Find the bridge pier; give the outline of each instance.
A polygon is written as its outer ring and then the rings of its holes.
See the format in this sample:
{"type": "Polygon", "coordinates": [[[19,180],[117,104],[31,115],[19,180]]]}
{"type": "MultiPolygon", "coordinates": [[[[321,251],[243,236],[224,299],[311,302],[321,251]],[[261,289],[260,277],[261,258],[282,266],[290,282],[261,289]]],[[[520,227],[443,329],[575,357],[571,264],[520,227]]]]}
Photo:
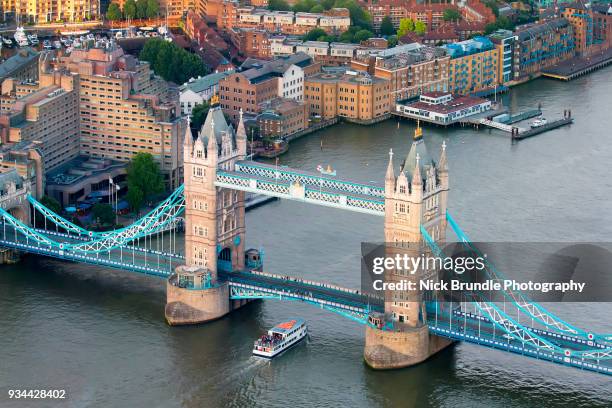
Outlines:
{"type": "Polygon", "coordinates": [[[420,363],[426,360],[430,357],[453,343],[451,340],[430,334],[427,325],[417,327],[407,327],[401,331],[381,330],[370,326],[366,326],[364,353],[364,360],[372,369],[395,369],[409,367],[420,363]]]}
{"type": "Polygon", "coordinates": [[[206,284],[206,277],[209,272],[204,268],[178,266],[174,274],[167,280],[167,300],[165,308],[165,317],[168,325],[183,325],[203,323],[221,318],[230,312],[229,287],[227,282],[211,284],[206,284]]]}

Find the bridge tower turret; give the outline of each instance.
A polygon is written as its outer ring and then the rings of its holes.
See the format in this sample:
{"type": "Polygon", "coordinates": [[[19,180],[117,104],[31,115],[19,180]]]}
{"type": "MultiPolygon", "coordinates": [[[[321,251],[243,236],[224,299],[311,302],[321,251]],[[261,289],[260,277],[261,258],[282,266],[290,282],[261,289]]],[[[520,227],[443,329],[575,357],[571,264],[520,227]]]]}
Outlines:
{"type": "Polygon", "coordinates": [[[218,97],[214,96],[207,116],[194,142],[189,126],[187,128],[183,144],[185,215],[185,266],[179,267],[168,283],[166,314],[167,321],[171,324],[185,324],[198,323],[217,318],[222,316],[230,311],[228,284],[219,279],[219,273],[244,269],[244,238],[245,234],[244,193],[215,186],[217,170],[233,170],[237,160],[244,159],[246,150],[246,134],[241,116],[237,132],[227,123],[218,102],[218,97]],[[202,287],[179,287],[192,285],[195,281],[204,283],[202,287]]]}
{"type": "MultiPolygon", "coordinates": [[[[442,151],[438,165],[429,155],[423,140],[422,130],[418,124],[410,150],[400,169],[399,175],[395,178],[391,151],[385,181],[385,212],[384,231],[386,246],[386,256],[405,255],[416,258],[427,251],[421,233],[422,225],[436,241],[444,241],[446,228],[446,212],[448,189],[448,172],[445,144],[442,145],[442,151]]],[[[426,321],[425,303],[415,297],[415,292],[405,293],[394,291],[387,294],[385,301],[385,320],[392,323],[394,331],[382,330],[367,326],[366,331],[366,343],[364,351],[364,358],[371,367],[379,369],[399,368],[417,364],[448,345],[449,341],[429,334],[426,321]]],[[[386,279],[407,279],[406,274],[395,270],[386,279]]],[[[416,277],[422,274],[428,271],[417,271],[416,277]]]]}

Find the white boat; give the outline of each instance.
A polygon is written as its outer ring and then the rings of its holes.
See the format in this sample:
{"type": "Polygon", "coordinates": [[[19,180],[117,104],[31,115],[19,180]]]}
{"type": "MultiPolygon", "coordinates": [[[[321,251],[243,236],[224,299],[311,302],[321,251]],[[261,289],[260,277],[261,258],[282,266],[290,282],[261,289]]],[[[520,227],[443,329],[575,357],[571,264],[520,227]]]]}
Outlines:
{"type": "Polygon", "coordinates": [[[9,38],[4,38],[3,36],[2,40],[3,44],[7,46],[8,47],[12,47],[13,45],[13,41],[9,38]]]}
{"type": "Polygon", "coordinates": [[[318,165],[317,167],[317,171],[325,175],[336,176],[336,172],[334,169],[333,170],[329,164],[327,167],[328,168],[325,168],[321,165],[318,165]]]}
{"type": "Polygon", "coordinates": [[[44,40],[43,43],[43,48],[48,50],[53,48],[53,47],[50,41],[48,40],[44,40]]]}
{"type": "Polygon", "coordinates": [[[307,334],[307,328],[305,320],[297,318],[279,324],[272,328],[264,335],[254,342],[253,354],[261,357],[272,358],[285,351],[305,338],[307,334]]]}
{"type": "Polygon", "coordinates": [[[29,43],[23,27],[17,27],[14,36],[14,38],[16,42],[19,46],[27,46],[29,43]]]}
{"type": "Polygon", "coordinates": [[[84,35],[89,33],[89,30],[76,30],[72,31],[60,31],[60,34],[63,36],[79,36],[84,35]]]}
{"type": "Polygon", "coordinates": [[[540,118],[535,120],[530,124],[531,128],[536,128],[541,127],[547,124],[547,120],[544,118],[540,118]]]}
{"type": "Polygon", "coordinates": [[[57,49],[61,49],[62,47],[62,43],[60,41],[56,40],[53,42],[53,46],[57,49]]]}
{"type": "Polygon", "coordinates": [[[36,34],[30,34],[32,35],[27,35],[28,41],[33,45],[38,45],[39,43],[39,42],[38,38],[36,34]]]}

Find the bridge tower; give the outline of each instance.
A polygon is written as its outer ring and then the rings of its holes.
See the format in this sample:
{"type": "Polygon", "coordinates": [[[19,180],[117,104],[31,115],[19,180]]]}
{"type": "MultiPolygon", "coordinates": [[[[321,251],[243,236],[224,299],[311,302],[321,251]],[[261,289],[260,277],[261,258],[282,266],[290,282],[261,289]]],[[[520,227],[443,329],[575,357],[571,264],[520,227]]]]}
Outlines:
{"type": "Polygon", "coordinates": [[[194,142],[189,125],[186,130],[183,145],[185,212],[185,265],[177,268],[176,273],[168,280],[167,291],[166,320],[171,324],[186,324],[199,323],[221,317],[230,311],[229,291],[227,283],[219,279],[218,273],[244,269],[245,212],[244,203],[244,192],[215,187],[217,169],[232,170],[236,161],[245,159],[246,153],[246,134],[241,113],[237,131],[227,124],[216,95],[211,101],[211,108],[194,142]]]}
{"type": "MultiPolygon", "coordinates": [[[[396,177],[393,162],[393,154],[391,150],[385,178],[385,215],[384,228],[387,256],[394,256],[398,253],[416,257],[427,252],[420,229],[422,224],[435,241],[444,241],[446,233],[446,214],[449,185],[446,151],[446,145],[443,144],[440,158],[437,164],[431,158],[427,151],[420,126],[417,124],[411,148],[396,177]]],[[[390,369],[410,366],[421,362],[448,345],[451,341],[429,334],[426,322],[425,303],[417,299],[410,299],[413,294],[395,292],[387,294],[385,301],[385,323],[391,321],[395,330],[382,330],[367,326],[366,331],[366,339],[364,357],[367,364],[376,369],[390,369]]],[[[396,272],[390,274],[389,279],[405,279],[407,275],[396,272]]],[[[422,271],[416,272],[421,275],[431,271],[422,271]]]]}

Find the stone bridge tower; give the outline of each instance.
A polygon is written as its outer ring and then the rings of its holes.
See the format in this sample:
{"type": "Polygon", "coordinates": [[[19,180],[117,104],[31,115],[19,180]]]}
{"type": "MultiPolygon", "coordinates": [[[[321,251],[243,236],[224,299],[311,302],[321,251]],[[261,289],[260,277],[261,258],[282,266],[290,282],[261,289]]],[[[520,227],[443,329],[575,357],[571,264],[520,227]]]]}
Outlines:
{"type": "MultiPolygon", "coordinates": [[[[427,252],[420,229],[422,225],[435,241],[444,241],[446,233],[446,214],[449,185],[446,152],[446,145],[442,144],[442,152],[438,163],[431,159],[427,151],[422,135],[422,128],[417,124],[411,148],[396,177],[393,162],[393,154],[391,150],[385,181],[385,215],[384,228],[387,256],[394,256],[398,253],[416,257],[427,252]]],[[[409,293],[395,292],[387,294],[385,301],[385,321],[392,320],[394,331],[385,331],[370,327],[366,327],[366,343],[364,353],[365,360],[371,367],[379,369],[401,368],[419,363],[451,343],[437,336],[429,334],[426,322],[425,303],[414,297],[414,292],[409,293]]],[[[392,279],[408,278],[405,272],[394,271],[387,276],[392,279]]],[[[432,271],[421,270],[416,273],[422,275],[432,271]]]]}
{"type": "Polygon", "coordinates": [[[233,170],[236,161],[245,159],[246,153],[246,134],[241,113],[237,131],[228,125],[221,109],[218,104],[218,97],[213,97],[210,110],[200,131],[194,141],[189,125],[186,130],[183,146],[185,211],[185,266],[178,267],[176,273],[168,282],[167,291],[166,320],[171,324],[187,324],[198,323],[218,318],[231,311],[228,284],[219,279],[218,273],[244,269],[245,210],[244,205],[244,192],[216,187],[215,183],[217,170],[233,170]]]}

